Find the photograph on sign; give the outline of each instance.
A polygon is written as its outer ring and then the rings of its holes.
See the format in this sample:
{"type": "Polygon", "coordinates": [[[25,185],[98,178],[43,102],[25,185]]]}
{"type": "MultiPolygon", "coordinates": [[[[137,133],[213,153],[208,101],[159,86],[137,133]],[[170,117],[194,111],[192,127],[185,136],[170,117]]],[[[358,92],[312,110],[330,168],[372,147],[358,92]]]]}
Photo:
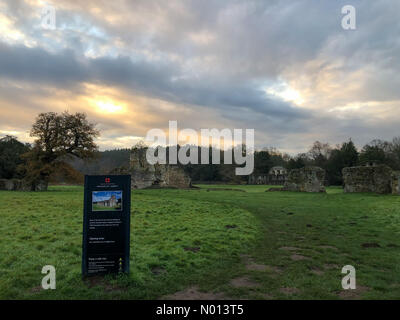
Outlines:
{"type": "Polygon", "coordinates": [[[93,191],[92,194],[92,211],[121,211],[122,209],[122,191],[93,191]]]}

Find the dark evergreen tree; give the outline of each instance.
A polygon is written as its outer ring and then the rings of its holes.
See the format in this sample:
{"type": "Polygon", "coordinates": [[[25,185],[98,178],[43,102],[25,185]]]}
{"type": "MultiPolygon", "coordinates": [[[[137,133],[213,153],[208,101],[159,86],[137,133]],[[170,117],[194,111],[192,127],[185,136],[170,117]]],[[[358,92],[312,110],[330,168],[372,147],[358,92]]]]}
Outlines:
{"type": "Polygon", "coordinates": [[[0,139],[0,178],[10,179],[13,178],[21,178],[21,173],[17,170],[18,166],[23,163],[22,155],[30,150],[30,145],[19,142],[16,137],[10,136],[8,135],[0,139]]]}

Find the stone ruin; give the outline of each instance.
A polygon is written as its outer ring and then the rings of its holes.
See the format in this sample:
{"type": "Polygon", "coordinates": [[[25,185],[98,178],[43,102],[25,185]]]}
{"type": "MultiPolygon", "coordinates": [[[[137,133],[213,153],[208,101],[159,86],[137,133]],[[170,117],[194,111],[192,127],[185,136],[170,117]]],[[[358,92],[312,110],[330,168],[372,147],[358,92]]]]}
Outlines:
{"type": "Polygon", "coordinates": [[[248,184],[251,185],[284,185],[287,179],[287,171],[285,168],[278,166],[274,166],[276,167],[272,167],[269,171],[268,174],[255,174],[249,175],[248,184]]]}
{"type": "Polygon", "coordinates": [[[131,187],[134,189],[138,189],[160,187],[185,188],[191,188],[191,179],[184,171],[184,170],[177,165],[157,164],[152,165],[147,162],[146,157],[146,148],[137,148],[132,150],[130,157],[130,165],[129,172],[131,175],[131,187]]]}
{"type": "Polygon", "coordinates": [[[281,191],[288,191],[311,192],[326,192],[324,185],[325,177],[325,170],[319,167],[313,166],[307,166],[300,169],[295,169],[291,170],[285,183],[281,191]]]}
{"type": "Polygon", "coordinates": [[[0,179],[0,190],[13,191],[46,191],[48,186],[48,183],[44,181],[38,181],[33,183],[29,183],[26,181],[22,179],[0,179]]]}
{"type": "Polygon", "coordinates": [[[350,193],[359,192],[369,192],[381,194],[400,194],[399,186],[400,172],[393,171],[391,168],[386,165],[375,165],[371,166],[363,166],[347,167],[342,170],[344,185],[344,192],[350,193]]]}
{"type": "Polygon", "coordinates": [[[391,186],[392,194],[395,194],[400,195],[400,171],[395,171],[392,173],[392,177],[391,186]]]}

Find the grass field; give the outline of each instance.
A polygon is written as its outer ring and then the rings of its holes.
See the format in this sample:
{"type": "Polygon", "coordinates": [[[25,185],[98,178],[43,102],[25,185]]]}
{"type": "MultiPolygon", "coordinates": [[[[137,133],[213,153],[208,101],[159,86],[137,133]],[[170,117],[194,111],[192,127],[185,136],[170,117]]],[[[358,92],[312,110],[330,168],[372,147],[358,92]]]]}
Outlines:
{"type": "Polygon", "coordinates": [[[119,211],[121,210],[121,206],[113,207],[105,207],[100,205],[94,204],[92,206],[92,210],[95,211],[119,211]]]}
{"type": "Polygon", "coordinates": [[[0,299],[146,299],[191,297],[195,298],[268,299],[400,299],[400,197],[391,195],[357,194],[343,194],[341,188],[328,188],[328,194],[317,194],[282,192],[264,192],[269,186],[212,186],[200,185],[201,189],[185,190],[136,190],[132,192],[131,247],[131,274],[82,280],[80,273],[81,259],[83,187],[50,187],[48,192],[29,193],[0,191],[0,299]],[[43,265],[55,265],[57,273],[57,290],[41,290],[41,270],[43,265]],[[341,290],[341,268],[349,264],[356,268],[357,290],[341,290]]]}

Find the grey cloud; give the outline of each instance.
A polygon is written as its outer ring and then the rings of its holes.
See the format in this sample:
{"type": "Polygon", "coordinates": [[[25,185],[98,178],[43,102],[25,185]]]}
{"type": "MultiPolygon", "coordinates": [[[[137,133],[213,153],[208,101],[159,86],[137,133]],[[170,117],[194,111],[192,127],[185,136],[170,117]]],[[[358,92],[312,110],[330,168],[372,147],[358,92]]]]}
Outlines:
{"type": "Polygon", "coordinates": [[[79,82],[92,82],[121,87],[134,92],[139,92],[148,96],[161,98],[171,102],[213,107],[228,113],[233,108],[245,108],[262,113],[271,118],[283,118],[287,120],[309,116],[307,112],[293,107],[286,103],[269,97],[259,89],[255,89],[245,83],[238,83],[234,81],[220,81],[213,79],[179,80],[173,81],[172,77],[181,75],[179,65],[152,64],[145,61],[133,62],[129,57],[87,59],[77,58],[71,50],[66,50],[58,54],[51,54],[40,48],[14,47],[0,44],[0,75],[4,77],[62,87],[68,86],[76,87],[79,82]]]}
{"type": "Polygon", "coordinates": [[[0,42],[0,75],[3,77],[9,77],[15,79],[24,81],[48,83],[57,83],[60,85],[78,81],[84,81],[86,77],[85,66],[79,65],[70,50],[66,50],[57,55],[51,54],[44,50],[39,48],[30,48],[23,46],[13,47],[0,42]]]}

